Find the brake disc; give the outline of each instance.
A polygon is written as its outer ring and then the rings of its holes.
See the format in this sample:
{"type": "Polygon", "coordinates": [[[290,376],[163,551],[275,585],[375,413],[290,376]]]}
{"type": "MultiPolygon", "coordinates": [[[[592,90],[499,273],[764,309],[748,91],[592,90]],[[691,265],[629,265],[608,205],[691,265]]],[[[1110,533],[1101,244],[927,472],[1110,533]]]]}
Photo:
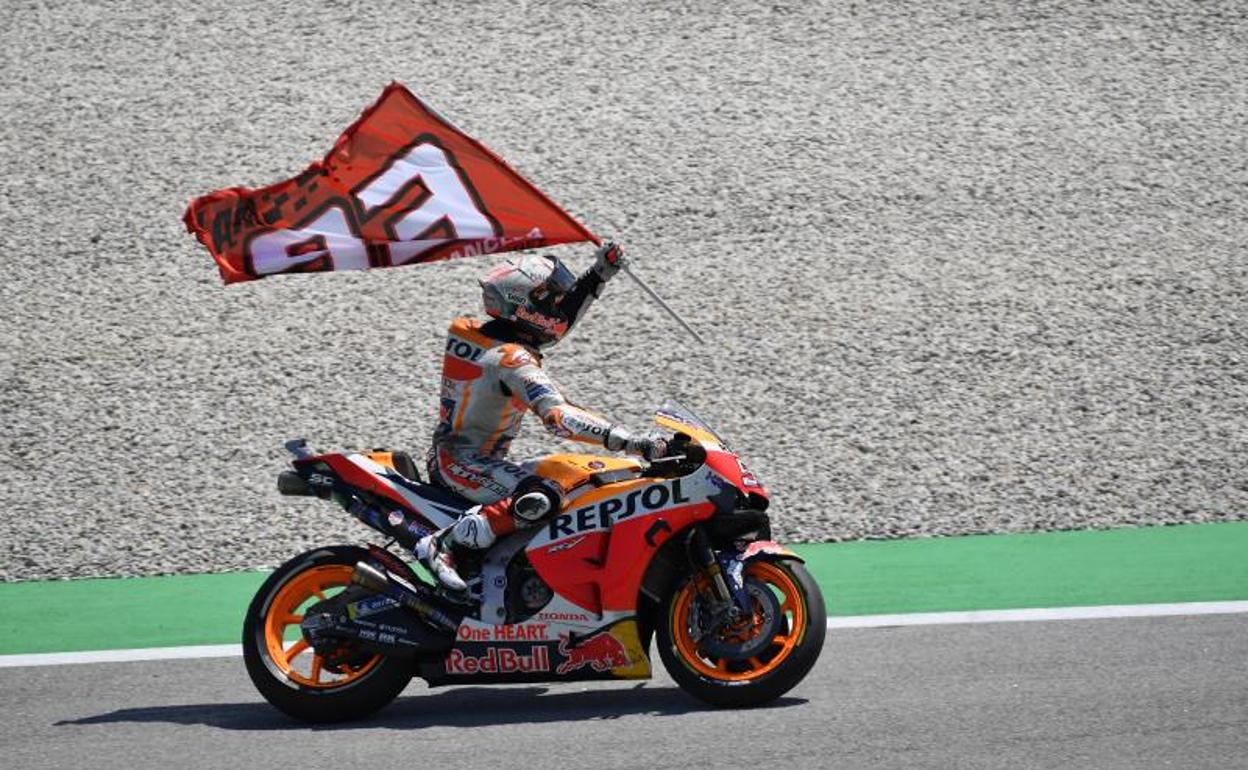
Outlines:
{"type": "Polygon", "coordinates": [[[752,612],[736,621],[724,621],[717,627],[710,629],[701,637],[699,647],[710,656],[730,660],[743,660],[756,656],[768,648],[777,634],[781,632],[782,617],[779,601],[765,583],[748,577],[743,587],[750,599],[752,612]]]}

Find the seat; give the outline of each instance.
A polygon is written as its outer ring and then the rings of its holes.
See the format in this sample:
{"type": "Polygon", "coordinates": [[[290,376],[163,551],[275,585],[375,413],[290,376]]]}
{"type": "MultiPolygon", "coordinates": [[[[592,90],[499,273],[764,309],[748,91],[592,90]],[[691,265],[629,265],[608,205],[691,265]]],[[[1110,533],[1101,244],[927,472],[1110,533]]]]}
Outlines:
{"type": "Polygon", "coordinates": [[[427,482],[423,480],[410,453],[403,451],[394,451],[378,448],[371,451],[370,458],[392,469],[396,475],[390,475],[389,479],[437,506],[458,514],[478,504],[431,481],[427,482]]]}
{"type": "Polygon", "coordinates": [[[422,497],[436,505],[457,510],[461,512],[479,504],[450,490],[432,483],[420,483],[412,490],[422,497]]]}

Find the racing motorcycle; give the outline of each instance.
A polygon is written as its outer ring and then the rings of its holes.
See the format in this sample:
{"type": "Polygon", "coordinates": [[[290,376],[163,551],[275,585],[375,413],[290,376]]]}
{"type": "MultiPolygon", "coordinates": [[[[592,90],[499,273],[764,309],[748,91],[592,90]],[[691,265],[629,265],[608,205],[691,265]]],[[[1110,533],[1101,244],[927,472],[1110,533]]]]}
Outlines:
{"type": "Polygon", "coordinates": [[[553,455],[537,461],[531,470],[559,489],[563,502],[560,512],[539,527],[512,533],[485,551],[457,553],[457,567],[470,586],[467,593],[449,594],[422,570],[389,550],[397,545],[405,556],[422,536],[448,525],[476,504],[441,487],[422,482],[409,454],[380,450],[316,455],[302,439],[286,442],[296,459],[277,479],[280,493],[331,499],[388,539],[385,545],[320,547],[289,560],[264,581],[248,608],[243,631],[244,663],[255,686],[270,703],[293,717],[314,723],[358,718],[389,704],[415,676],[431,685],[650,678],[652,638],[668,674],[688,693],[714,706],[735,707],[766,703],[789,691],[810,671],[821,651],[826,629],[825,607],[819,589],[795,553],[770,540],[767,490],[724,441],[690,410],[670,402],[658,410],[654,421],[675,434],[664,456],[650,461],[576,454],[553,455]]]}

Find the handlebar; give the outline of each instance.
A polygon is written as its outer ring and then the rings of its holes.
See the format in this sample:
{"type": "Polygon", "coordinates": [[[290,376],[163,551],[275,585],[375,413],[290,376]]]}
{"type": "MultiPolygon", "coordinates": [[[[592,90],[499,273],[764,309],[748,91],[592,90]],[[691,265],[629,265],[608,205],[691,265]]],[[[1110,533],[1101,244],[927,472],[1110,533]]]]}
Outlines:
{"type": "Polygon", "coordinates": [[[668,443],[667,449],[664,455],[649,462],[649,471],[656,471],[660,474],[685,475],[692,472],[705,463],[707,454],[705,448],[686,434],[677,432],[668,443]]]}

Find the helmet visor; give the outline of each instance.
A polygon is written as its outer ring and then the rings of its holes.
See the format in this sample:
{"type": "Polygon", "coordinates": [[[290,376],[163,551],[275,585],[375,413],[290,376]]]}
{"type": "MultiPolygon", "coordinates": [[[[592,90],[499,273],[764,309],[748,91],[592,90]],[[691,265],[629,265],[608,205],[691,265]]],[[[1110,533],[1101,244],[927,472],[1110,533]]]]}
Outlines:
{"type": "Polygon", "coordinates": [[[552,272],[541,284],[533,288],[529,295],[535,304],[548,312],[552,311],[559,301],[575,286],[576,280],[571,271],[557,258],[551,255],[544,255],[553,265],[552,272]]]}
{"type": "Polygon", "coordinates": [[[575,286],[576,279],[572,272],[557,258],[551,257],[547,257],[553,260],[554,268],[546,282],[548,293],[561,296],[567,293],[575,286]]]}

